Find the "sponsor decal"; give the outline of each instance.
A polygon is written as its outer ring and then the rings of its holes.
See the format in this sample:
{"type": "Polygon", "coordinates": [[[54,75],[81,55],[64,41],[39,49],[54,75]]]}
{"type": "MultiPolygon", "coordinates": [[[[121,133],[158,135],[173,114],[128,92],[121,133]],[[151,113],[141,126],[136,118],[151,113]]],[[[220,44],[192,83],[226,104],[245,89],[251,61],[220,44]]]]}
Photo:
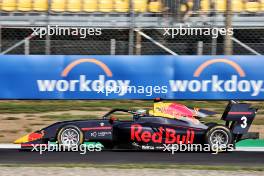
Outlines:
{"type": "Polygon", "coordinates": [[[197,124],[198,124],[201,122],[194,117],[195,114],[190,109],[183,105],[174,103],[166,103],[160,102],[158,103],[154,103],[154,110],[152,114],[156,116],[160,116],[164,117],[173,118],[190,121],[191,122],[197,124]]]}
{"type": "Polygon", "coordinates": [[[191,80],[171,80],[169,81],[170,87],[172,92],[213,92],[217,93],[226,92],[231,92],[250,93],[252,97],[257,96],[264,91],[264,84],[263,80],[256,80],[242,79],[246,77],[246,75],[245,71],[236,62],[226,59],[213,59],[205,62],[198,67],[195,71],[193,75],[193,79],[191,80]],[[223,63],[228,65],[235,69],[235,71],[239,74],[237,75],[232,75],[228,78],[222,79],[219,78],[219,75],[212,75],[210,79],[202,79],[204,80],[199,79],[200,76],[205,69],[211,65],[216,64],[218,63],[223,63]]]}
{"type": "Polygon", "coordinates": [[[142,145],[141,149],[142,147],[142,150],[155,150],[155,147],[154,146],[142,145]]]}
{"type": "Polygon", "coordinates": [[[28,142],[34,141],[40,139],[42,139],[44,137],[45,133],[43,130],[39,132],[34,132],[24,136],[14,141],[15,144],[27,143],[28,142]]]}
{"type": "Polygon", "coordinates": [[[91,135],[91,137],[97,137],[97,132],[93,132],[89,135],[91,135]]]}
{"type": "Polygon", "coordinates": [[[75,144],[69,145],[59,144],[52,142],[48,141],[48,144],[25,144],[20,146],[25,147],[30,147],[32,152],[39,152],[40,156],[41,155],[45,152],[80,152],[80,154],[87,154],[87,152],[97,152],[102,151],[102,150],[104,146],[99,142],[88,142],[83,144],[77,145],[73,145],[75,144]]]}
{"type": "Polygon", "coordinates": [[[107,65],[100,61],[95,59],[80,59],[75,61],[71,63],[62,71],[61,75],[62,79],[60,80],[37,80],[37,82],[38,88],[40,92],[51,92],[55,91],[62,92],[73,92],[77,91],[84,92],[90,92],[105,93],[106,91],[109,93],[114,93],[112,92],[118,93],[119,96],[123,96],[126,92],[127,88],[130,84],[130,80],[122,80],[108,79],[114,76],[112,72],[107,65]],[[98,79],[94,80],[88,79],[86,75],[81,75],[80,74],[79,79],[71,80],[67,80],[67,77],[74,68],[79,65],[85,63],[92,63],[98,66],[105,72],[106,76],[104,75],[98,75],[98,79]]]}
{"type": "Polygon", "coordinates": [[[112,135],[111,131],[101,131],[97,132],[95,131],[90,134],[92,138],[93,137],[102,137],[110,135],[112,135]]]}
{"type": "Polygon", "coordinates": [[[171,154],[175,154],[175,152],[195,152],[215,152],[211,154],[217,154],[220,152],[229,151],[233,151],[234,149],[234,144],[226,144],[228,145],[222,144],[223,145],[215,144],[212,145],[208,144],[163,144],[163,148],[162,146],[163,151],[167,151],[173,153],[171,154]]]}
{"type": "Polygon", "coordinates": [[[186,134],[177,134],[176,130],[171,128],[166,128],[160,127],[158,128],[158,132],[153,132],[153,133],[147,130],[143,130],[145,129],[139,124],[134,124],[132,125],[131,126],[131,139],[132,141],[143,142],[147,143],[150,142],[156,143],[175,144],[173,143],[182,144],[192,144],[194,140],[194,137],[195,133],[193,129],[186,129],[186,134]],[[165,139],[163,139],[164,135],[165,135],[165,139]]]}
{"type": "MultiPolygon", "coordinates": [[[[14,74],[14,79],[18,80],[12,82],[4,79],[1,97],[10,99],[46,99],[110,99],[114,98],[119,99],[152,99],[156,97],[162,97],[168,99],[263,99],[264,86],[263,73],[261,69],[262,59],[259,59],[259,64],[255,64],[257,61],[255,57],[241,56],[241,61],[236,61],[236,56],[228,56],[228,58],[218,58],[207,56],[201,56],[204,61],[201,64],[199,56],[196,60],[189,56],[179,56],[175,57],[155,56],[153,60],[146,56],[140,56],[140,60],[134,59],[134,57],[126,56],[129,62],[123,62],[119,56],[103,56],[99,58],[82,58],[68,61],[74,56],[64,56],[54,63],[51,70],[47,69],[48,64],[42,69],[37,69],[38,65],[33,63],[36,61],[28,57],[28,63],[32,63],[36,67],[33,74],[30,71],[23,70],[14,74]],[[22,79],[27,79],[27,83],[20,88],[18,85],[22,79]],[[164,60],[159,66],[159,70],[152,65],[157,65],[160,59],[164,60]],[[190,59],[190,64],[185,62],[185,57],[190,59]],[[88,72],[84,66],[91,65],[88,72]],[[35,76],[27,78],[31,74],[35,76]]],[[[47,63],[53,63],[53,59],[47,57],[47,63]]],[[[3,75],[9,74],[9,70],[3,70],[3,75]]],[[[20,63],[16,67],[21,68],[20,63]]],[[[3,68],[5,64],[3,61],[3,68]]]]}

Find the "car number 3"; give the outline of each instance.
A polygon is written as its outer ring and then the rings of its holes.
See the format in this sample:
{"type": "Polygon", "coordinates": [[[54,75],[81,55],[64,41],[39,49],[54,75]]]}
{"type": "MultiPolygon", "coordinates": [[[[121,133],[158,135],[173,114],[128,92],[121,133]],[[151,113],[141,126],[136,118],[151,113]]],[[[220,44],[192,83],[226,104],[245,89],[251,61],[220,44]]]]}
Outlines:
{"type": "Polygon", "coordinates": [[[242,118],[241,116],[242,125],[241,123],[241,128],[246,128],[247,126],[247,118],[248,117],[244,116],[242,118]]]}

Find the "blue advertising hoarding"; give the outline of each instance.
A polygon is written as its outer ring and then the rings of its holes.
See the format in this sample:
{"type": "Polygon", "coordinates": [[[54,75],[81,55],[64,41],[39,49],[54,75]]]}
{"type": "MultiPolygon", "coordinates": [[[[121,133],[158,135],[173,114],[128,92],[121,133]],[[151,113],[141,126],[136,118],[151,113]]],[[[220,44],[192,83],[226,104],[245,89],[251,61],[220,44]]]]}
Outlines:
{"type": "Polygon", "coordinates": [[[152,99],[158,97],[170,99],[225,100],[230,99],[253,100],[264,100],[264,57],[260,56],[90,56],[71,55],[65,56],[57,55],[41,56],[3,55],[0,58],[0,99],[152,99]]]}

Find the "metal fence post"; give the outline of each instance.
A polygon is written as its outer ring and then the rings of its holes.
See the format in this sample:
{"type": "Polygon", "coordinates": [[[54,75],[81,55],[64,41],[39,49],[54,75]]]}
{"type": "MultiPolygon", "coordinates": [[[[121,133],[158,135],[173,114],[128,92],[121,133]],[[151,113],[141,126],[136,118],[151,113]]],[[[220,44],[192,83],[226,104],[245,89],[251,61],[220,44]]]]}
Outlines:
{"type": "MultiPolygon", "coordinates": [[[[45,53],[46,55],[50,55],[51,52],[50,51],[51,43],[50,38],[51,37],[47,34],[45,38],[45,53]]],[[[49,19],[50,15],[51,1],[52,0],[48,0],[48,10],[46,14],[47,16],[47,28],[48,28],[50,17],[49,19]]]]}
{"type": "Polygon", "coordinates": [[[116,39],[111,39],[110,42],[110,54],[112,55],[116,55],[116,39]]]}
{"type": "Polygon", "coordinates": [[[47,34],[45,38],[45,54],[48,55],[50,54],[50,44],[51,46],[50,36],[47,34]]]}
{"type": "Polygon", "coordinates": [[[181,1],[179,0],[174,0],[175,6],[174,4],[175,9],[172,9],[176,11],[175,16],[174,16],[177,23],[178,21],[178,24],[181,20],[180,15],[181,11],[180,13],[181,5],[181,1]]]}
{"type": "MultiPolygon", "coordinates": [[[[226,0],[226,14],[225,12],[226,18],[225,23],[225,27],[227,30],[232,27],[232,0],[226,0]]],[[[233,47],[232,36],[228,35],[225,35],[224,42],[224,54],[227,55],[232,55],[233,51],[233,47]]]]}
{"type": "Polygon", "coordinates": [[[30,41],[27,37],[27,39],[25,39],[24,46],[24,53],[25,55],[29,55],[30,53],[30,41]]]}
{"type": "Polygon", "coordinates": [[[134,35],[135,21],[134,6],[133,0],[130,0],[129,9],[130,7],[130,23],[129,27],[130,25],[129,34],[129,52],[128,50],[129,55],[133,55],[134,53],[134,35]]]}
{"type": "Polygon", "coordinates": [[[197,46],[197,55],[203,55],[203,41],[198,41],[197,46]]]}
{"type": "MultiPolygon", "coordinates": [[[[217,12],[216,14],[217,10],[216,9],[216,4],[215,0],[211,0],[209,1],[210,3],[210,11],[213,12],[213,17],[211,22],[212,24],[213,29],[216,25],[217,12]]],[[[211,46],[211,55],[216,55],[217,53],[217,37],[216,39],[213,35],[212,37],[211,46]]]]}
{"type": "Polygon", "coordinates": [[[136,55],[141,55],[141,51],[142,45],[141,43],[142,39],[141,35],[138,33],[136,33],[136,55]]]}

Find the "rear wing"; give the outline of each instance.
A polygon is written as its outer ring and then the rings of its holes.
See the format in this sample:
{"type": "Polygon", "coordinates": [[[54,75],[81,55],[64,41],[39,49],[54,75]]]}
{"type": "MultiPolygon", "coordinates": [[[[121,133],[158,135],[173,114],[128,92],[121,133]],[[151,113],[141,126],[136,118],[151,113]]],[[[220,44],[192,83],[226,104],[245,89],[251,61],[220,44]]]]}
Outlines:
{"type": "Polygon", "coordinates": [[[226,121],[226,126],[228,126],[231,130],[233,134],[241,135],[242,134],[246,134],[248,131],[256,115],[258,109],[254,108],[251,107],[251,104],[245,103],[239,103],[234,101],[230,101],[227,106],[223,114],[221,119],[225,121],[226,121]]]}

